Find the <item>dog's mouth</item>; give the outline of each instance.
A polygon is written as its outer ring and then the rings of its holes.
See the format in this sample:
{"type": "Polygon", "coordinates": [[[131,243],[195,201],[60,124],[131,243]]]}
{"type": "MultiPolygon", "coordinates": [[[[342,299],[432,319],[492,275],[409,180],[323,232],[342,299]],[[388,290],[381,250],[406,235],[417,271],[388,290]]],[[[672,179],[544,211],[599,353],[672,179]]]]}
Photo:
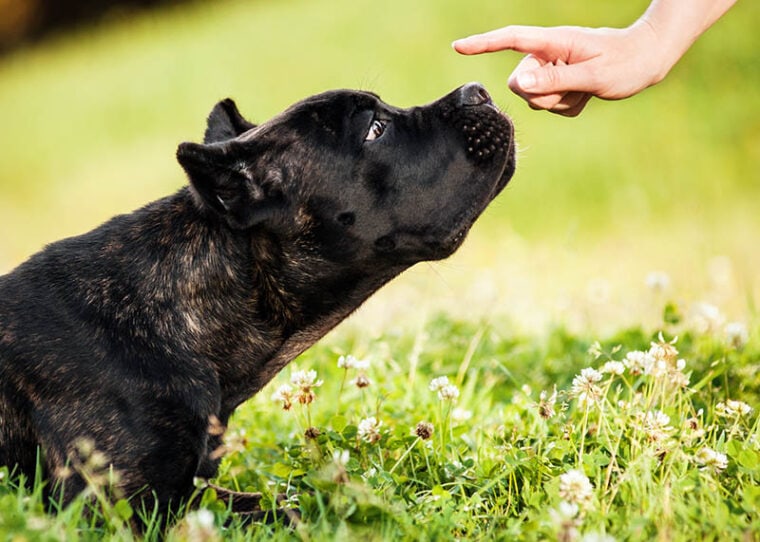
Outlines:
{"type": "Polygon", "coordinates": [[[431,195],[431,201],[438,201],[438,206],[426,205],[409,211],[417,223],[407,229],[397,231],[394,237],[397,247],[410,247],[403,254],[415,261],[444,259],[454,253],[463,243],[472,226],[493,199],[497,197],[509,182],[515,170],[514,129],[511,120],[496,107],[487,91],[478,83],[470,83],[459,88],[424,109],[432,108],[441,123],[445,139],[440,143],[451,148],[446,166],[435,189],[440,192],[431,195]]]}
{"type": "Polygon", "coordinates": [[[449,254],[457,250],[463,243],[468,233],[476,221],[491,201],[496,198],[506,186],[514,173],[515,168],[514,145],[511,139],[504,163],[500,173],[495,178],[495,182],[490,192],[484,200],[479,204],[475,204],[457,218],[453,223],[460,224],[452,229],[452,233],[445,238],[441,245],[442,249],[449,254]]]}
{"type": "Polygon", "coordinates": [[[452,229],[451,233],[442,240],[435,243],[444,256],[448,256],[457,250],[463,243],[474,223],[480,215],[483,209],[477,209],[473,208],[467,212],[463,213],[459,219],[454,223],[460,224],[452,229]]]}
{"type": "Polygon", "coordinates": [[[466,154],[471,161],[479,165],[485,165],[508,154],[513,140],[513,129],[511,121],[490,101],[481,105],[475,106],[466,106],[461,109],[461,113],[454,122],[455,127],[464,135],[466,154]]]}
{"type": "Polygon", "coordinates": [[[496,107],[486,90],[478,84],[471,84],[461,88],[474,87],[467,90],[475,96],[469,98],[473,103],[461,105],[454,111],[450,111],[452,124],[463,135],[466,155],[476,168],[477,174],[483,178],[484,192],[451,222],[455,225],[440,243],[440,251],[451,254],[460,247],[474,223],[490,202],[500,194],[514,174],[516,163],[515,155],[514,128],[509,118],[496,107]]]}
{"type": "Polygon", "coordinates": [[[453,95],[453,104],[443,110],[443,115],[461,135],[465,153],[468,159],[484,177],[493,176],[495,190],[488,202],[504,188],[511,178],[515,169],[514,127],[510,119],[495,105],[486,89],[476,82],[462,86],[453,95]]]}

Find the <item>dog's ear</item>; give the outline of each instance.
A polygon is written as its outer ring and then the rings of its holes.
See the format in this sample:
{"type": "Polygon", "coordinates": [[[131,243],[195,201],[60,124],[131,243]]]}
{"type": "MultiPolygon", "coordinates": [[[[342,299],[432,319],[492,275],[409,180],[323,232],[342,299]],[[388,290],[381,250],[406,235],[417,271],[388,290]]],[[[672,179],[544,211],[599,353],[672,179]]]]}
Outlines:
{"type": "Polygon", "coordinates": [[[224,143],[201,144],[191,143],[180,143],[177,152],[177,159],[187,173],[192,191],[199,206],[209,209],[224,219],[233,229],[247,229],[269,218],[286,204],[282,186],[282,174],[280,170],[266,168],[262,171],[258,170],[252,156],[256,156],[255,144],[251,142],[228,141],[224,143]]]}
{"type": "Polygon", "coordinates": [[[232,139],[256,126],[248,121],[240,114],[235,103],[232,99],[228,98],[217,103],[209,114],[207,122],[207,127],[204,136],[204,143],[213,143],[220,142],[232,139]]]}

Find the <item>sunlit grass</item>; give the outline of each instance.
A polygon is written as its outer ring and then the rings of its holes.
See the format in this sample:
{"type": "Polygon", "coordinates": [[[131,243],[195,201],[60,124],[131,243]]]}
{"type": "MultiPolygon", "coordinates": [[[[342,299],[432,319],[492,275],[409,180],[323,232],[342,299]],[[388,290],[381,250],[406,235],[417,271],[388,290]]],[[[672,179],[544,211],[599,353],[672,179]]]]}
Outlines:
{"type": "MultiPolygon", "coordinates": [[[[757,410],[760,398],[758,328],[745,322],[726,327],[718,312],[706,310],[701,320],[675,318],[677,305],[655,331],[633,328],[601,340],[557,328],[540,339],[511,332],[506,322],[495,320],[474,323],[438,316],[416,331],[389,330],[382,334],[344,333],[311,350],[235,414],[225,440],[227,453],[217,483],[240,490],[261,491],[281,522],[244,526],[200,483],[202,507],[174,525],[169,540],[354,539],[358,537],[380,540],[472,539],[581,540],[583,536],[605,536],[604,540],[753,539],[760,531],[756,510],[760,496],[760,446],[757,410]],[[293,526],[282,524],[283,512],[273,499],[280,493],[300,515],[293,526]]],[[[99,497],[91,513],[84,498],[52,517],[42,513],[40,493],[18,490],[5,468],[0,473],[0,535],[64,540],[73,538],[131,540],[126,521],[136,512],[123,500],[112,506],[99,497]]],[[[90,496],[103,494],[108,481],[91,458],[81,461],[91,481],[90,496]]]]}

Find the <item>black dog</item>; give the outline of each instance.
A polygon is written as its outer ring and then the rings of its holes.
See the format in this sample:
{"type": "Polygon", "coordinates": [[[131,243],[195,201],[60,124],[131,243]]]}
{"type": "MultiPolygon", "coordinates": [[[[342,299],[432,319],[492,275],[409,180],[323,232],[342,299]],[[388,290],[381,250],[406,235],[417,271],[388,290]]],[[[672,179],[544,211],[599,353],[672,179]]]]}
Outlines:
{"type": "Polygon", "coordinates": [[[39,446],[45,473],[68,501],[86,486],[82,475],[73,468],[81,442],[90,442],[120,474],[120,490],[163,512],[192,495],[194,477],[211,478],[216,472],[222,431],[235,407],[257,392],[287,364],[347,316],[382,285],[416,262],[446,258],[458,248],[476,218],[507,183],[514,171],[513,129],[510,121],[495,108],[483,86],[469,83],[428,106],[405,109],[393,108],[368,92],[332,91],[306,99],[258,127],[243,119],[230,99],[217,104],[209,116],[204,144],[182,143],[176,154],[190,181],[190,186],[132,213],[116,217],[87,234],[54,243],[0,279],[0,461],[33,479],[39,446]]]}

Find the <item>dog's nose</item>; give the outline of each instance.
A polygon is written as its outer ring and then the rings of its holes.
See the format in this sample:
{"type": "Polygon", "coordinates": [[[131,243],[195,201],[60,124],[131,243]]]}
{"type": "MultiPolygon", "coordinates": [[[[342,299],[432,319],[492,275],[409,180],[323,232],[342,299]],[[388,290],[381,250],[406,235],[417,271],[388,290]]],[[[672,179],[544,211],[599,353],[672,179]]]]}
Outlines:
{"type": "Polygon", "coordinates": [[[486,104],[492,102],[491,98],[488,92],[480,83],[472,82],[460,87],[458,95],[458,99],[459,105],[466,106],[474,106],[486,104]]]}

